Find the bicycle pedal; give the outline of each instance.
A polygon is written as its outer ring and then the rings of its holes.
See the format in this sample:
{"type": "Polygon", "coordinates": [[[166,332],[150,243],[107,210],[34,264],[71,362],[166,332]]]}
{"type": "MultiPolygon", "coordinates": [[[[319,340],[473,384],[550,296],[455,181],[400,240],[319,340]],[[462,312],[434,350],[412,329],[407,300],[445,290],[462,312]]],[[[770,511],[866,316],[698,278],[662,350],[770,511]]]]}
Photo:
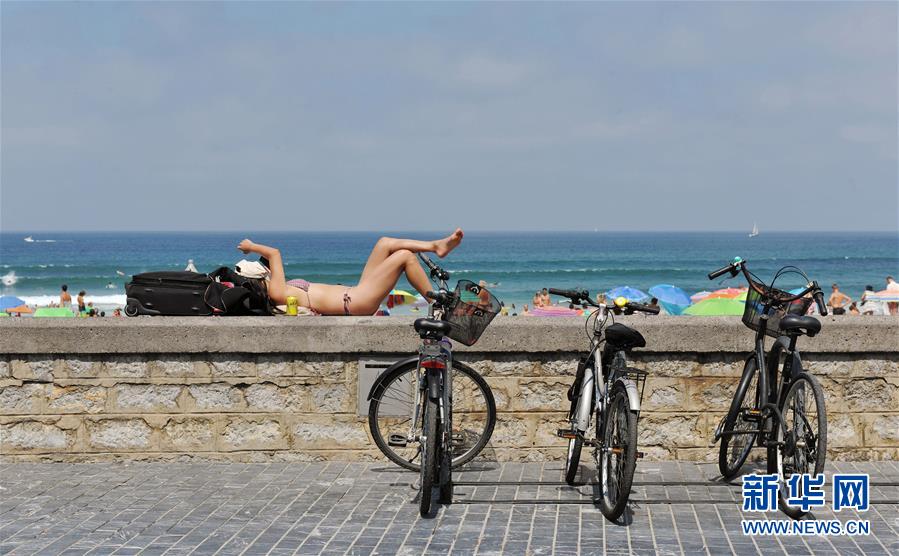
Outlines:
{"type": "Polygon", "coordinates": [[[569,439],[575,439],[578,437],[578,433],[571,429],[558,429],[557,434],[558,437],[569,439]]]}
{"type": "Polygon", "coordinates": [[[392,447],[407,447],[407,442],[406,438],[401,435],[397,434],[390,434],[388,438],[388,445],[392,447]]]}
{"type": "Polygon", "coordinates": [[[636,452],[636,457],[637,459],[641,459],[645,456],[644,452],[640,451],[637,451],[639,452],[636,452]]]}
{"type": "Polygon", "coordinates": [[[756,422],[760,419],[762,414],[761,410],[745,410],[743,417],[746,421],[756,422]]]}

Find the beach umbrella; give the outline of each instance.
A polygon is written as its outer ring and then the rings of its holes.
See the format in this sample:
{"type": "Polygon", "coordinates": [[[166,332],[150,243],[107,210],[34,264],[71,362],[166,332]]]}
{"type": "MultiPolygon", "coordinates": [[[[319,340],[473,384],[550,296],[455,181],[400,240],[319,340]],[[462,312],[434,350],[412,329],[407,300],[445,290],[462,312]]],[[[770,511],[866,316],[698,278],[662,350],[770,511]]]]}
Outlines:
{"type": "Polygon", "coordinates": [[[7,313],[27,314],[35,312],[25,304],[19,306],[5,309],[7,313]]]}
{"type": "Polygon", "coordinates": [[[703,300],[696,304],[689,307],[682,312],[686,315],[703,316],[717,316],[742,315],[744,311],[745,306],[744,302],[729,298],[709,298],[703,300]]]}
{"type": "Polygon", "coordinates": [[[14,296],[5,295],[0,297],[0,311],[5,311],[8,309],[25,305],[25,301],[19,298],[14,296]]]}
{"type": "Polygon", "coordinates": [[[684,309],[693,303],[690,297],[683,289],[669,284],[660,284],[649,288],[649,294],[658,299],[659,303],[669,314],[676,315],[681,314],[684,309]]]}
{"type": "Polygon", "coordinates": [[[704,299],[708,297],[712,293],[709,291],[700,291],[690,297],[693,304],[697,303],[704,299]]]}
{"type": "Polygon", "coordinates": [[[37,309],[34,313],[34,318],[43,317],[73,317],[75,316],[73,312],[67,308],[63,307],[42,307],[37,309]]]}
{"type": "Polygon", "coordinates": [[[0,317],[9,317],[9,314],[5,312],[0,312],[0,317]]]}
{"type": "Polygon", "coordinates": [[[631,301],[640,301],[648,298],[649,296],[644,292],[638,289],[627,286],[620,286],[608,291],[606,294],[609,299],[613,300],[618,297],[623,297],[631,301]]]}
{"type": "Polygon", "coordinates": [[[733,299],[747,291],[747,288],[725,288],[717,290],[710,293],[706,298],[729,298],[733,299]]]}
{"type": "Polygon", "coordinates": [[[895,303],[899,301],[899,290],[890,290],[886,289],[877,292],[873,294],[868,295],[867,299],[883,302],[895,303]]]}
{"type": "Polygon", "coordinates": [[[417,295],[404,290],[394,289],[389,293],[389,297],[393,300],[394,304],[398,305],[414,303],[418,297],[417,295]]]}

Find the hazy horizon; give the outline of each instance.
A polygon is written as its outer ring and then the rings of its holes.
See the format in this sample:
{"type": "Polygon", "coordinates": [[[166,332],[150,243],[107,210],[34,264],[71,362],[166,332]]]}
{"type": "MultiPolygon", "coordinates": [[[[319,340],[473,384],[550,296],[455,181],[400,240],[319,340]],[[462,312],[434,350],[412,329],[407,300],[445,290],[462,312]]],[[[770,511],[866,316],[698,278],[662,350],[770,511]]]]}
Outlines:
{"type": "Polygon", "coordinates": [[[762,231],[899,232],[899,156],[897,152],[897,3],[657,3],[467,4],[195,3],[0,3],[0,9],[0,231],[22,233],[73,231],[414,231],[460,227],[472,231],[749,231],[755,221],[762,231]]]}

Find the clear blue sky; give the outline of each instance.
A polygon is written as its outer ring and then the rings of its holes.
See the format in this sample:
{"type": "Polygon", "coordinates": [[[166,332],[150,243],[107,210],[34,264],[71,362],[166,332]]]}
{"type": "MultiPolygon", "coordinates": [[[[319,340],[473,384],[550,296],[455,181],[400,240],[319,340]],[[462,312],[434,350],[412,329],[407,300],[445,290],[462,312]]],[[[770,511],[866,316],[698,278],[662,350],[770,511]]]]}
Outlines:
{"type": "Polygon", "coordinates": [[[281,3],[31,3],[3,1],[2,9],[2,148],[0,224],[3,230],[334,230],[471,229],[746,230],[756,221],[763,230],[897,230],[897,3],[588,3],[566,4],[461,3],[345,4],[281,3]]]}

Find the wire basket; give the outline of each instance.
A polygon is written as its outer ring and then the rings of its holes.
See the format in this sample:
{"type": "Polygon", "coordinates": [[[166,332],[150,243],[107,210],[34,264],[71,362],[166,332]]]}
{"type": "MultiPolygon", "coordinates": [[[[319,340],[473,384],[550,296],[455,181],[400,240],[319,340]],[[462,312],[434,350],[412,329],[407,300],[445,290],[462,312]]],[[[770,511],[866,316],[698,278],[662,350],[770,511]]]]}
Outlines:
{"type": "Polygon", "coordinates": [[[448,335],[452,339],[468,346],[474,345],[493,319],[500,311],[501,305],[498,299],[485,288],[468,280],[459,280],[455,290],[455,302],[445,312],[442,319],[451,325],[451,330],[448,335]]]}
{"type": "Polygon", "coordinates": [[[742,322],[749,328],[758,332],[766,304],[770,305],[767,311],[767,320],[766,335],[776,338],[784,333],[779,327],[781,318],[788,314],[797,315],[805,315],[814,301],[812,297],[804,297],[794,301],[782,301],[793,297],[790,293],[755,282],[752,283],[766,294],[762,296],[751,287],[747,294],[742,322]]]}

